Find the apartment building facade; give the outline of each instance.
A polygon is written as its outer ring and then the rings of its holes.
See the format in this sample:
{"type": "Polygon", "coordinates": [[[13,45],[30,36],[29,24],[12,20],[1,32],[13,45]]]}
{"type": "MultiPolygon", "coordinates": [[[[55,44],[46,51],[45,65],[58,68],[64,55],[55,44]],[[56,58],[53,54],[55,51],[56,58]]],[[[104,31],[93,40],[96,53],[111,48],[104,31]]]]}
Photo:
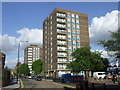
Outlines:
{"type": "Polygon", "coordinates": [[[66,64],[75,60],[74,59],[70,54],[78,48],[86,46],[89,46],[89,40],[88,23],[88,18],[87,14],[80,13],[68,10],[57,8],[55,8],[49,16],[49,17],[46,18],[43,23],[43,50],[44,58],[43,56],[44,64],[44,70],[49,76],[58,77],[65,73],[71,72],[70,71],[66,69],[66,64]]]}
{"type": "Polygon", "coordinates": [[[40,59],[42,60],[42,47],[40,47],[36,45],[31,45],[27,47],[24,49],[24,63],[28,64],[28,68],[30,69],[30,74],[33,74],[32,67],[32,63],[37,60],[40,59]]]}

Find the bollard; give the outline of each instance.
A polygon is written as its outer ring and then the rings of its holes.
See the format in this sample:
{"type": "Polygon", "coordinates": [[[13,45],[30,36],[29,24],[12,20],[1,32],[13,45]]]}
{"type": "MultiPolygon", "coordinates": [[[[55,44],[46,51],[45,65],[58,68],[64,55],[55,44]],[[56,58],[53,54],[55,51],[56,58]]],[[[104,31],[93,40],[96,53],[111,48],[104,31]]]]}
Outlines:
{"type": "Polygon", "coordinates": [[[106,90],[106,84],[104,82],[103,86],[104,90],[106,90]]]}
{"type": "Polygon", "coordinates": [[[79,84],[76,84],[76,90],[80,90],[81,88],[80,82],[79,84]]]}
{"type": "Polygon", "coordinates": [[[92,83],[92,90],[95,90],[95,85],[96,84],[92,83]]]}
{"type": "Polygon", "coordinates": [[[88,81],[85,81],[84,85],[85,85],[86,90],[88,90],[89,86],[88,88],[88,81]]]}
{"type": "Polygon", "coordinates": [[[80,83],[76,84],[76,90],[86,90],[84,84],[85,83],[80,83]]]}

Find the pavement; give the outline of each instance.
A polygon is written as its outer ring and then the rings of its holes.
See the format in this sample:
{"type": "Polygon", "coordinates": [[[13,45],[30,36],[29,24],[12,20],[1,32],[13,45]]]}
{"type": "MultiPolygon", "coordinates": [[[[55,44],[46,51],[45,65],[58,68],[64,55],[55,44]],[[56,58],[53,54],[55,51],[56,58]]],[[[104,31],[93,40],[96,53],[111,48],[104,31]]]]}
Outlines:
{"type": "Polygon", "coordinates": [[[9,85],[2,88],[0,90],[13,90],[17,89],[21,87],[21,80],[19,79],[17,84],[17,79],[12,79],[12,80],[9,84],[9,85]]]}

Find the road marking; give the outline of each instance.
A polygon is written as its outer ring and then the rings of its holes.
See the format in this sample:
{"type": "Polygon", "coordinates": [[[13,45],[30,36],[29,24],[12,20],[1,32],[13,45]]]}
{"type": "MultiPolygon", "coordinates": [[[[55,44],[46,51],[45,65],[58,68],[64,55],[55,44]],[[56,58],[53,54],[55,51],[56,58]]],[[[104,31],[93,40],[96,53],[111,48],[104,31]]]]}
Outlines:
{"type": "Polygon", "coordinates": [[[66,87],[72,88],[76,88],[76,87],[68,85],[58,83],[54,82],[51,83],[59,85],[66,87]]]}
{"type": "Polygon", "coordinates": [[[22,80],[20,78],[20,82],[21,88],[24,88],[24,85],[22,80]]]}

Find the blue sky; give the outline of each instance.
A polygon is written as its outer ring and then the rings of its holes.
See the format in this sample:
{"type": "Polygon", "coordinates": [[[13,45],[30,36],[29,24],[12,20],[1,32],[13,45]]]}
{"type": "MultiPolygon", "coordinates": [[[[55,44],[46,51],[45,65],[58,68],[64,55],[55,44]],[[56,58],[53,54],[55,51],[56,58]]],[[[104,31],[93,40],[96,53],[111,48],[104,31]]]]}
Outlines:
{"type": "MultiPolygon", "coordinates": [[[[20,38],[21,33],[23,34],[21,30],[19,34],[16,32],[24,28],[28,28],[29,30],[37,28],[36,29],[42,30],[42,24],[44,20],[54,9],[55,8],[61,8],[65,9],[82,13],[88,14],[88,21],[90,26],[93,19],[93,18],[97,17],[98,21],[102,15],[104,17],[107,13],[111,13],[113,11],[118,9],[118,3],[116,2],[33,2],[3,2],[2,5],[2,27],[3,25],[2,30],[3,30],[2,33],[3,37],[6,33],[8,36],[6,37],[11,37],[8,39],[14,38],[10,41],[12,42],[15,38],[16,39],[20,38]]],[[[17,53],[10,53],[8,54],[7,55],[7,59],[8,61],[12,59],[12,60],[16,58],[17,58],[17,53]]],[[[92,45],[91,47],[95,49],[101,48],[99,47],[101,46],[92,45]]],[[[20,56],[23,57],[23,50],[22,48],[20,56]]],[[[15,48],[18,46],[16,45],[12,45],[16,47],[11,47],[11,48],[15,48]]],[[[9,49],[11,50],[13,49],[9,49]]]]}
{"type": "Polygon", "coordinates": [[[53,2],[47,3],[38,2],[36,3],[32,3],[26,2],[28,3],[23,2],[13,3],[5,2],[7,3],[3,3],[3,34],[6,34],[18,36],[16,34],[16,30],[18,30],[24,27],[33,28],[38,28],[42,29],[42,23],[45,18],[49,15],[54,8],[61,8],[70,10],[74,11],[88,14],[89,18],[89,25],[90,23],[92,18],[97,16],[98,17],[103,15],[107,13],[108,12],[112,12],[110,11],[118,9],[117,2],[113,3],[114,2],[106,2],[100,3],[94,2],[96,3],[91,2],[83,3],[85,2],[75,3],[70,2],[58,3],[51,3],[53,2]]]}

